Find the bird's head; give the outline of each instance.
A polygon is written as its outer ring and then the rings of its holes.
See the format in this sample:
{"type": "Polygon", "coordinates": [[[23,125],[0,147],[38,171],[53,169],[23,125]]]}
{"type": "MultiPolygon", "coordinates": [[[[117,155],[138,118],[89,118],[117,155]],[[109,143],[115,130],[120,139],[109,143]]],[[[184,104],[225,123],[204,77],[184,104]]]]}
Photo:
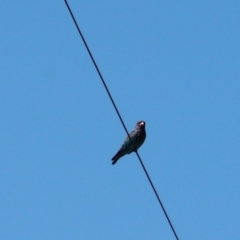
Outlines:
{"type": "Polygon", "coordinates": [[[145,129],[145,125],[146,125],[145,121],[138,121],[136,125],[136,128],[143,129],[145,129]]]}

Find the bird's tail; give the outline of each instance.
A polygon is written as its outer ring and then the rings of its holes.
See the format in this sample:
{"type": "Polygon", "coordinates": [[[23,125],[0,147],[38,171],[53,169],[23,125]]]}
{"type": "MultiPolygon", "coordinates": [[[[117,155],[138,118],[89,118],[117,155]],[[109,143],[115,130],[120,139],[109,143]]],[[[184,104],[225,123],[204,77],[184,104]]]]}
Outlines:
{"type": "Polygon", "coordinates": [[[121,149],[116,153],[117,154],[113,156],[112,161],[112,165],[114,165],[121,157],[125,155],[125,154],[121,149]]]}

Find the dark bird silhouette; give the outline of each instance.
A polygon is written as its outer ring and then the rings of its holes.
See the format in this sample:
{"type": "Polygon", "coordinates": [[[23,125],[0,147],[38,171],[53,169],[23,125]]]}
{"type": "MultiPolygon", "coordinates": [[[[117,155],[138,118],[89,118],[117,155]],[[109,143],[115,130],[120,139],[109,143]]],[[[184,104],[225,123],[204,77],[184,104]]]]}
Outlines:
{"type": "Polygon", "coordinates": [[[143,143],[145,140],[146,136],[145,127],[146,123],[143,121],[138,121],[136,125],[134,130],[129,134],[132,141],[132,143],[130,140],[128,136],[127,136],[118,152],[116,154],[112,159],[112,164],[114,164],[122,157],[126,154],[129,154],[136,151],[143,143]],[[134,143],[134,147],[133,145],[134,143]]]}

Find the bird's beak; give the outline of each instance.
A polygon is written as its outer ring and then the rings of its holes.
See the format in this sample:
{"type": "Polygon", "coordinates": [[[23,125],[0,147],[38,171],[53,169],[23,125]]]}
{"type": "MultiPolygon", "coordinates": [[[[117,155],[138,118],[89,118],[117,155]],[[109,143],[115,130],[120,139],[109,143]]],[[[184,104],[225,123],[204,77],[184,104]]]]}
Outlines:
{"type": "Polygon", "coordinates": [[[138,125],[144,125],[144,122],[142,122],[138,125]]]}

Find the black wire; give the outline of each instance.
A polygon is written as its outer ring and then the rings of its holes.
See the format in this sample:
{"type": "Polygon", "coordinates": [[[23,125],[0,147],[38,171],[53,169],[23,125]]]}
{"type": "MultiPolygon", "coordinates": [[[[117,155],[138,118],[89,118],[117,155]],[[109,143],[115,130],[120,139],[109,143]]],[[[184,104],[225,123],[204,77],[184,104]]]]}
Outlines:
{"type": "MultiPolygon", "coordinates": [[[[113,99],[107,86],[97,65],[88,46],[80,29],[70,8],[68,4],[67,0],[64,0],[67,7],[72,18],[79,33],[86,48],[95,67],[106,90],[111,101],[123,126],[130,140],[132,145],[134,146],[123,120],[119,112],[113,99]]],[[[161,207],[174,234],[177,240],[179,240],[179,239],[169,218],[167,213],[153,184],[145,167],[142,161],[140,156],[137,151],[136,149],[135,151],[137,156],[148,179],[150,183],[161,207]]]]}

